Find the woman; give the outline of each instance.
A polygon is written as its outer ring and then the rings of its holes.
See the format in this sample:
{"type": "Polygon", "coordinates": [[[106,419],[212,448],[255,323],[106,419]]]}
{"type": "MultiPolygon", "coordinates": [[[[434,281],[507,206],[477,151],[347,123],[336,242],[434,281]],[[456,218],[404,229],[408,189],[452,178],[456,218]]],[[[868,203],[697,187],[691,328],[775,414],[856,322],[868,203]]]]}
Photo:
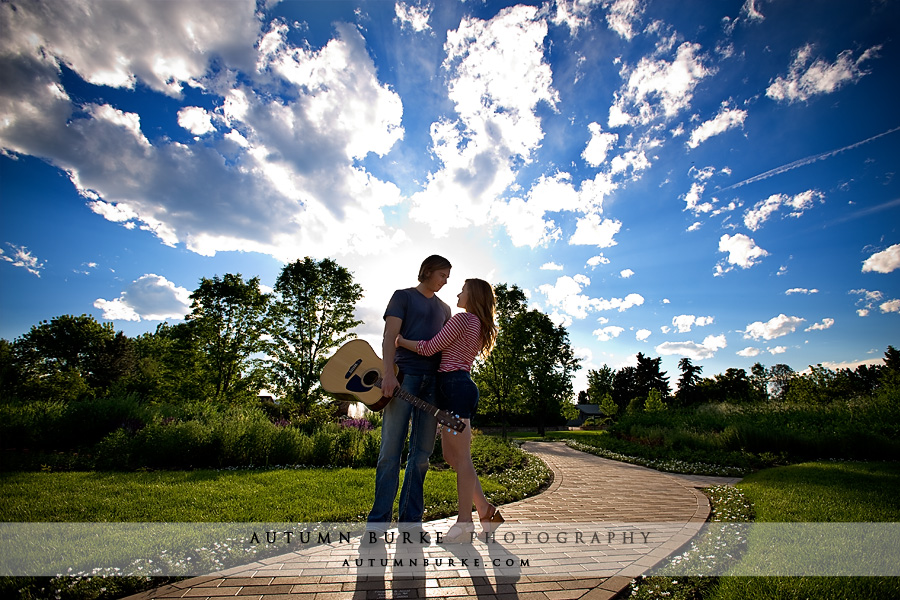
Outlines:
{"type": "Polygon", "coordinates": [[[445,541],[451,543],[471,541],[474,528],[471,509],[473,501],[485,533],[495,530],[504,520],[497,508],[489,503],[485,497],[471,459],[471,420],[478,405],[478,390],[470,375],[473,362],[478,355],[487,356],[492,348],[497,334],[497,328],[494,322],[496,302],[492,287],[485,281],[478,279],[467,279],[459,295],[457,306],[466,310],[451,317],[438,334],[429,341],[408,340],[399,335],[397,345],[426,356],[442,352],[438,375],[438,407],[455,414],[467,424],[465,430],[459,434],[443,430],[441,435],[444,458],[457,473],[459,508],[457,520],[444,537],[445,541]]]}

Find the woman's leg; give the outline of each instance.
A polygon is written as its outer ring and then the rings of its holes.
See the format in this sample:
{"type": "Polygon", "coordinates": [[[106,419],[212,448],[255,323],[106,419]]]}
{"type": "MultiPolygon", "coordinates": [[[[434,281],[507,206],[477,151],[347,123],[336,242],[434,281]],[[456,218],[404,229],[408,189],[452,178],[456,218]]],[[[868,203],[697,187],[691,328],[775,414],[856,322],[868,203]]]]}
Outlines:
{"type": "Polygon", "coordinates": [[[445,459],[453,467],[457,474],[458,502],[458,515],[457,522],[472,523],[472,508],[473,502],[479,515],[486,515],[491,507],[484,494],[471,459],[471,428],[469,424],[470,419],[462,419],[468,425],[463,431],[455,435],[442,429],[442,447],[445,453],[445,459]]]}

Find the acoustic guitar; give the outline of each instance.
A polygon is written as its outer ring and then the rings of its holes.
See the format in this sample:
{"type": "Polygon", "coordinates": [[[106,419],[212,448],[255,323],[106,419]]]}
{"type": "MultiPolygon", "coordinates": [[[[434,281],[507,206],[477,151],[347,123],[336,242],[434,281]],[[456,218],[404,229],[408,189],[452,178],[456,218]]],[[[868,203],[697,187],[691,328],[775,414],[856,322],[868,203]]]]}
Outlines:
{"type": "MultiPolygon", "coordinates": [[[[359,401],[375,412],[382,410],[393,398],[383,397],[381,390],[383,362],[365,340],[355,339],[346,343],[328,360],[320,376],[320,383],[325,391],[342,400],[359,401]]],[[[434,416],[439,423],[455,433],[465,430],[466,423],[457,417],[397,387],[393,395],[434,416]]],[[[400,373],[395,364],[395,372],[400,373]]]]}

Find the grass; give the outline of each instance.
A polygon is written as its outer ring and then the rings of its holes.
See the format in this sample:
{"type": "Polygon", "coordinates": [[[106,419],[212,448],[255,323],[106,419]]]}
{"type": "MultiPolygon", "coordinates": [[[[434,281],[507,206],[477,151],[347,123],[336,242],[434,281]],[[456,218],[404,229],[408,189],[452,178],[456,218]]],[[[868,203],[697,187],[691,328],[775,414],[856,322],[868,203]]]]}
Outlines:
{"type": "MultiPolygon", "coordinates": [[[[828,463],[814,462],[772,469],[749,476],[738,486],[754,506],[757,522],[841,522],[848,523],[900,521],[900,463],[828,463]]],[[[786,598],[816,598],[821,600],[852,598],[900,598],[900,577],[731,577],[722,579],[712,599],[719,600],[786,598]]],[[[789,561],[791,557],[777,556],[778,549],[766,544],[757,544],[751,539],[750,550],[744,560],[749,564],[771,560],[789,561]]],[[[831,553],[840,553],[841,547],[823,547],[817,549],[826,560],[831,553]]]]}
{"type": "MultiPolygon", "coordinates": [[[[797,522],[900,522],[900,463],[812,462],[760,471],[746,478],[734,488],[719,487],[707,490],[713,510],[710,521],[790,523],[797,522]]],[[[888,577],[683,577],[651,577],[637,580],[632,586],[632,599],[637,600],[655,598],[723,600],[817,599],[900,598],[900,578],[888,577]]],[[[751,533],[747,553],[739,558],[742,572],[753,569],[755,565],[773,561],[777,564],[789,564],[793,557],[768,540],[755,539],[751,533]]],[[[678,557],[677,561],[688,561],[700,557],[708,561],[714,552],[709,550],[715,541],[700,540],[697,547],[678,557]]],[[[824,557],[842,552],[842,547],[836,544],[832,547],[821,545],[816,550],[824,557]]]]}
{"type": "MultiPolygon", "coordinates": [[[[34,472],[0,473],[0,522],[188,522],[227,523],[260,522],[364,522],[374,495],[375,468],[275,468],[178,471],[100,472],[34,472]]],[[[17,597],[27,600],[74,600],[118,598],[167,583],[172,579],[132,577],[95,577],[88,573],[77,573],[70,576],[51,578],[0,578],[0,597],[17,597]]],[[[496,504],[511,502],[538,492],[549,481],[550,471],[542,462],[525,458],[524,453],[499,440],[487,439],[478,442],[479,460],[482,485],[487,497],[496,504]],[[502,466],[499,456],[505,456],[507,467],[502,466]]],[[[456,514],[456,473],[436,465],[431,468],[425,482],[426,521],[456,514]]]]}

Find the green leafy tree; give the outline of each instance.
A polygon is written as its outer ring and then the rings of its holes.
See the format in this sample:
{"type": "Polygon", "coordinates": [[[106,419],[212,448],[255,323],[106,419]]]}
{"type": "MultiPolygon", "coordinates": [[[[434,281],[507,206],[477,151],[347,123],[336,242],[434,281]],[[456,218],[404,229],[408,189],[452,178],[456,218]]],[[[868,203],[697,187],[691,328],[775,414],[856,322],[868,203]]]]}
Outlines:
{"type": "Polygon", "coordinates": [[[536,310],[531,310],[518,316],[512,325],[521,331],[519,339],[523,342],[519,352],[524,377],[521,384],[523,389],[522,396],[526,404],[525,409],[530,411],[538,423],[538,435],[544,435],[547,425],[563,423],[565,419],[565,404],[570,402],[573,394],[572,375],[580,366],[569,343],[568,334],[564,327],[555,325],[546,314],[536,310]]]}
{"type": "Polygon", "coordinates": [[[258,278],[253,278],[245,282],[240,274],[227,274],[222,277],[202,278],[199,287],[191,294],[192,304],[191,313],[186,317],[205,357],[204,371],[211,385],[213,394],[212,400],[218,402],[237,402],[255,397],[262,382],[262,375],[255,362],[254,355],[264,350],[263,335],[267,330],[266,315],[270,296],[260,291],[258,278]]]}
{"type": "Polygon", "coordinates": [[[790,388],[796,377],[795,371],[789,366],[785,364],[776,364],[769,369],[768,374],[769,387],[774,398],[781,401],[786,400],[790,388]]]}
{"type": "Polygon", "coordinates": [[[605,393],[599,405],[599,409],[603,414],[612,419],[618,414],[619,408],[613,400],[610,393],[605,393]]]}
{"type": "Polygon", "coordinates": [[[769,392],[770,374],[766,367],[759,362],[756,362],[751,368],[750,380],[754,391],[760,400],[769,400],[769,392]]]}
{"type": "Polygon", "coordinates": [[[478,385],[481,395],[479,406],[479,413],[500,424],[504,438],[515,406],[520,403],[521,391],[520,380],[522,373],[520,350],[526,334],[523,330],[515,325],[516,320],[527,311],[527,300],[523,291],[515,285],[509,287],[504,283],[495,285],[494,290],[497,301],[497,311],[498,333],[494,348],[486,360],[477,360],[473,369],[473,378],[478,385]]]}
{"type": "Polygon", "coordinates": [[[319,262],[307,257],[285,266],[275,284],[276,296],[270,312],[272,318],[271,333],[272,340],[267,350],[271,359],[268,363],[269,374],[281,396],[292,412],[307,415],[324,395],[318,384],[319,376],[329,354],[354,336],[350,331],[362,322],[354,317],[354,307],[363,295],[362,287],[354,282],[350,271],[328,258],[319,262]]]}
{"type": "Polygon", "coordinates": [[[124,373],[116,370],[110,359],[117,336],[112,324],[101,324],[89,315],[74,316],[65,315],[41,322],[15,341],[12,347],[12,361],[16,366],[20,397],[31,399],[72,400],[106,393],[114,381],[122,377],[124,373]]]}
{"type": "Polygon", "coordinates": [[[155,333],[146,333],[134,338],[136,361],[135,374],[131,383],[132,389],[141,397],[156,402],[165,402],[173,404],[181,404],[213,398],[215,393],[211,380],[205,373],[207,361],[200,345],[200,340],[193,332],[193,323],[188,322],[171,325],[166,322],[157,326],[155,333]]]}
{"type": "Polygon", "coordinates": [[[617,370],[614,377],[613,394],[613,399],[621,411],[625,411],[633,399],[639,396],[637,382],[637,369],[633,366],[627,366],[617,370]]]}
{"type": "Polygon", "coordinates": [[[588,372],[587,378],[588,382],[587,399],[587,403],[594,404],[600,404],[606,396],[611,396],[613,388],[615,372],[609,366],[604,365],[599,369],[593,369],[588,372]]]}

